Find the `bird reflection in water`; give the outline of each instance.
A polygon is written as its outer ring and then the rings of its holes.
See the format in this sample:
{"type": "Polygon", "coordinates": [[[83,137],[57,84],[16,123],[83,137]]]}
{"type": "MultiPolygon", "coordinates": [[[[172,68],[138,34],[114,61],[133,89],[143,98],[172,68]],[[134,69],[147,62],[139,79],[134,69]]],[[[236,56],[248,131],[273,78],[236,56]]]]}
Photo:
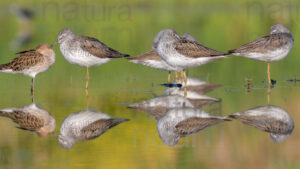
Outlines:
{"type": "Polygon", "coordinates": [[[161,139],[165,145],[172,146],[176,145],[181,137],[185,137],[189,135],[194,134],[206,128],[220,123],[225,121],[229,121],[231,120],[225,117],[217,116],[215,116],[210,114],[200,109],[192,108],[186,108],[182,107],[184,108],[178,108],[169,110],[166,114],[157,120],[157,128],[159,135],[161,139]]]}
{"type": "Polygon", "coordinates": [[[1,109],[0,112],[0,116],[9,118],[14,122],[19,125],[17,128],[28,131],[36,132],[38,136],[42,137],[46,137],[50,135],[54,132],[56,124],[56,122],[54,118],[45,110],[38,108],[35,103],[33,103],[29,105],[22,108],[9,108],[1,109]]]}
{"type": "Polygon", "coordinates": [[[194,108],[194,106],[189,100],[185,100],[184,97],[177,95],[170,95],[168,96],[162,96],[156,97],[152,99],[136,103],[129,105],[128,108],[140,111],[148,114],[153,116],[157,119],[158,119],[163,116],[166,112],[170,110],[170,109],[184,107],[182,106],[194,108]]]}
{"type": "Polygon", "coordinates": [[[205,96],[204,94],[217,88],[221,85],[210,84],[195,78],[187,78],[187,98],[184,93],[185,93],[184,89],[180,88],[174,88],[166,89],[163,95],[144,101],[132,104],[128,106],[128,108],[144,112],[150,115],[154,116],[157,121],[157,130],[161,139],[165,145],[172,146],[176,145],[181,137],[184,137],[189,135],[194,134],[206,128],[220,123],[226,121],[231,121],[228,118],[220,116],[215,116],[208,113],[198,108],[214,103],[218,102],[221,100],[205,96]]]}
{"type": "Polygon", "coordinates": [[[205,95],[204,94],[217,88],[222,85],[211,84],[206,82],[199,79],[187,77],[187,96],[188,97],[184,98],[184,90],[177,88],[167,88],[162,95],[151,99],[132,104],[128,106],[128,108],[144,112],[153,116],[157,119],[163,115],[169,110],[175,108],[187,107],[194,108],[198,108],[215,103],[220,102],[220,100],[215,98],[210,97],[205,95]]]}
{"type": "Polygon", "coordinates": [[[123,122],[128,121],[128,119],[120,118],[115,118],[108,115],[104,113],[97,111],[99,112],[89,110],[86,110],[78,112],[72,114],[65,118],[60,128],[60,135],[57,135],[58,141],[60,146],[66,149],[70,149],[75,143],[88,140],[94,139],[98,137],[104,133],[111,128],[118,125],[123,122]]]}
{"type": "Polygon", "coordinates": [[[240,121],[245,124],[252,126],[262,131],[270,133],[270,138],[271,138],[273,142],[280,143],[282,142],[289,137],[292,133],[294,129],[294,122],[289,113],[280,107],[271,105],[266,105],[268,106],[261,106],[250,109],[240,113],[235,113],[229,116],[231,118],[236,119],[240,121]]]}

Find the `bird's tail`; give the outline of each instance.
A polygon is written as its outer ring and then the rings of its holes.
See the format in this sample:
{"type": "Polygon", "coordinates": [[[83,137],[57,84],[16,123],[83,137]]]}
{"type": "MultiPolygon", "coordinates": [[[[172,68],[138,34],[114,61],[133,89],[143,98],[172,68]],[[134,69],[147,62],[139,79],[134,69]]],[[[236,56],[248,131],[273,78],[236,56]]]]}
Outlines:
{"type": "Polygon", "coordinates": [[[137,60],[137,57],[128,57],[126,58],[130,61],[137,60]]]}
{"type": "Polygon", "coordinates": [[[238,119],[240,117],[240,113],[234,113],[230,115],[227,117],[234,119],[238,119]]]}
{"type": "Polygon", "coordinates": [[[5,111],[0,111],[0,116],[5,117],[11,118],[10,117],[10,113],[5,111]]]}
{"type": "Polygon", "coordinates": [[[123,57],[130,57],[130,55],[128,54],[123,54],[123,57]]]}
{"type": "Polygon", "coordinates": [[[7,64],[1,64],[0,67],[0,71],[5,69],[6,65],[7,64]]]}
{"type": "Polygon", "coordinates": [[[126,121],[129,121],[129,119],[123,118],[116,118],[112,119],[112,127],[117,125],[126,121]]]}
{"type": "Polygon", "coordinates": [[[228,118],[224,118],[223,121],[230,121],[232,120],[228,118]]]}
{"type": "Polygon", "coordinates": [[[226,54],[227,55],[231,55],[237,52],[236,51],[234,48],[233,50],[229,50],[226,54]]]}
{"type": "Polygon", "coordinates": [[[115,51],[117,52],[113,53],[115,54],[109,57],[113,59],[116,58],[122,58],[131,56],[128,54],[125,54],[115,51]]]}

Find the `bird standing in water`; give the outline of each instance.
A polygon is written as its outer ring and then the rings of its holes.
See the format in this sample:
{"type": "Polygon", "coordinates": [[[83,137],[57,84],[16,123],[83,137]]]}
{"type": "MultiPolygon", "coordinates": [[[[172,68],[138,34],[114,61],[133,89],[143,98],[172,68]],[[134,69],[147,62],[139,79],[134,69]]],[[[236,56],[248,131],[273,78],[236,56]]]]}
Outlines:
{"type": "Polygon", "coordinates": [[[65,59],[72,64],[81,66],[86,67],[87,73],[86,85],[86,89],[88,89],[89,81],[89,67],[94,66],[98,66],[107,62],[113,59],[118,58],[128,57],[129,55],[121,53],[107,46],[103,43],[98,40],[98,39],[86,36],[78,36],[73,33],[70,29],[65,28],[60,32],[56,41],[51,45],[60,44],[60,50],[65,59]]]}
{"type": "MultiPolygon", "coordinates": [[[[167,29],[162,31],[162,34],[159,40],[157,50],[158,54],[165,62],[174,67],[183,70],[190,68],[195,67],[225,58],[225,53],[214,50],[207,47],[195,41],[179,37],[178,33],[172,29],[167,29]]],[[[186,85],[186,74],[184,70],[184,80],[186,85]]],[[[186,94],[186,87],[185,89],[185,96],[186,94]]]]}
{"type": "Polygon", "coordinates": [[[49,45],[45,44],[41,44],[36,47],[36,50],[31,50],[23,51],[16,54],[20,55],[14,59],[10,62],[9,63],[0,65],[0,72],[11,73],[16,74],[20,74],[20,73],[31,77],[32,78],[31,89],[31,93],[34,98],[34,80],[36,75],[47,70],[55,61],[55,53],[51,47],[49,45]]]}
{"type": "Polygon", "coordinates": [[[270,69],[270,63],[273,62],[278,61],[286,57],[292,48],[294,44],[294,40],[291,32],[281,24],[277,24],[273,26],[272,26],[270,30],[270,34],[257,39],[249,43],[244,45],[237,49],[231,50],[230,49],[229,54],[235,55],[238,56],[243,56],[254,60],[259,61],[267,62],[268,64],[267,73],[268,75],[268,79],[269,89],[271,84],[270,69]]]}

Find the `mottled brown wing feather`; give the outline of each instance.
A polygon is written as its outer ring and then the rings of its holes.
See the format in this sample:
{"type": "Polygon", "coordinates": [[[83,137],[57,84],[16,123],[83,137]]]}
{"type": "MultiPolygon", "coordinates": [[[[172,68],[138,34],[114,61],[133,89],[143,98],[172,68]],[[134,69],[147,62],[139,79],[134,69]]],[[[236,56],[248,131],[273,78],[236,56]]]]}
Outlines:
{"type": "Polygon", "coordinates": [[[225,53],[214,50],[207,47],[196,42],[189,41],[185,40],[181,40],[179,41],[174,43],[175,49],[177,52],[188,57],[195,58],[208,57],[221,56],[225,55],[225,53]]]}
{"type": "Polygon", "coordinates": [[[156,50],[154,49],[152,49],[152,50],[145,53],[141,55],[135,57],[127,58],[130,60],[153,60],[162,61],[162,60],[159,56],[156,50]]]}
{"type": "Polygon", "coordinates": [[[212,118],[205,118],[193,117],[195,118],[190,118],[186,120],[182,121],[175,126],[176,130],[175,132],[181,136],[186,136],[200,131],[207,127],[218,124],[219,123],[225,121],[224,119],[212,118]]]}
{"type": "Polygon", "coordinates": [[[169,109],[166,107],[161,106],[151,107],[145,107],[141,106],[137,107],[133,107],[129,106],[128,108],[143,112],[155,117],[156,120],[160,119],[161,117],[165,115],[165,114],[169,109]]]}
{"type": "Polygon", "coordinates": [[[44,120],[33,115],[19,110],[16,110],[12,112],[5,112],[1,111],[0,114],[0,116],[8,117],[9,118],[20,126],[20,128],[27,130],[34,131],[38,130],[39,129],[45,125],[45,124],[44,120]]]}
{"type": "Polygon", "coordinates": [[[124,121],[126,120],[124,119],[100,119],[102,120],[98,120],[85,127],[81,130],[82,135],[86,138],[84,139],[92,139],[97,137],[104,133],[107,130],[119,124],[124,121]]]}
{"type": "Polygon", "coordinates": [[[17,54],[21,54],[29,52],[34,52],[36,50],[33,49],[29,49],[31,50],[27,50],[16,53],[17,54]]]}
{"type": "Polygon", "coordinates": [[[79,40],[81,45],[81,48],[91,54],[100,58],[117,58],[126,57],[130,55],[123,54],[107,46],[103,43],[98,40],[98,39],[90,37],[82,36],[81,36],[74,40],[79,40]]]}
{"type": "Polygon", "coordinates": [[[281,34],[271,34],[257,39],[249,43],[244,45],[239,48],[234,50],[230,50],[229,53],[252,53],[250,52],[257,53],[265,53],[271,50],[274,50],[283,46],[287,44],[290,38],[290,35],[283,33],[279,33],[281,34]]]}
{"type": "Polygon", "coordinates": [[[34,50],[30,50],[28,51],[24,51],[19,53],[19,56],[14,59],[9,63],[1,65],[0,66],[0,70],[8,69],[12,69],[14,71],[21,71],[38,64],[38,63],[43,62],[44,58],[42,55],[34,50]]]}
{"type": "Polygon", "coordinates": [[[229,117],[239,120],[245,124],[252,126],[260,130],[271,133],[284,134],[287,132],[288,132],[288,124],[281,121],[268,118],[267,118],[263,116],[245,116],[241,115],[237,116],[236,115],[232,115],[229,117]]]}
{"type": "Polygon", "coordinates": [[[205,85],[195,86],[187,86],[187,90],[189,91],[189,90],[198,92],[200,94],[204,94],[208,92],[212,91],[217,88],[221,87],[223,85],[213,84],[203,84],[205,85]]]}

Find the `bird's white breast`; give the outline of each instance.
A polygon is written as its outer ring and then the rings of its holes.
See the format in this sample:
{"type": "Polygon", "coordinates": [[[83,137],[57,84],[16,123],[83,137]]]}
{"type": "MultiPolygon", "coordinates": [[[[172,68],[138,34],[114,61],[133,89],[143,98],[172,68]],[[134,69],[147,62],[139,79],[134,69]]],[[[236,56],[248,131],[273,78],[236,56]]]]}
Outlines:
{"type": "Polygon", "coordinates": [[[67,42],[63,42],[60,46],[60,50],[65,59],[72,64],[73,64],[86,67],[97,66],[106,63],[112,59],[109,58],[100,58],[91,54],[86,51],[82,50],[79,44],[75,42],[76,43],[68,43],[68,40],[67,42]]]}
{"type": "Polygon", "coordinates": [[[175,48],[174,47],[173,42],[164,42],[159,44],[157,51],[160,57],[168,64],[181,70],[193,67],[202,66],[200,65],[206,64],[214,60],[219,59],[225,58],[225,56],[204,57],[196,58],[188,57],[177,52],[175,48]]]}
{"type": "Polygon", "coordinates": [[[62,125],[61,126],[60,131],[61,135],[67,136],[68,135],[71,133],[76,135],[79,136],[80,134],[81,129],[85,127],[98,120],[103,119],[107,119],[111,117],[101,112],[84,111],[80,111],[82,112],[79,112],[72,114],[64,120],[62,125]]]}
{"type": "Polygon", "coordinates": [[[265,53],[258,53],[260,52],[253,53],[249,53],[245,54],[245,57],[255,60],[266,62],[273,62],[281,60],[286,57],[291,49],[289,46],[284,46],[284,47],[276,49],[276,50],[269,51],[265,53]]]}

